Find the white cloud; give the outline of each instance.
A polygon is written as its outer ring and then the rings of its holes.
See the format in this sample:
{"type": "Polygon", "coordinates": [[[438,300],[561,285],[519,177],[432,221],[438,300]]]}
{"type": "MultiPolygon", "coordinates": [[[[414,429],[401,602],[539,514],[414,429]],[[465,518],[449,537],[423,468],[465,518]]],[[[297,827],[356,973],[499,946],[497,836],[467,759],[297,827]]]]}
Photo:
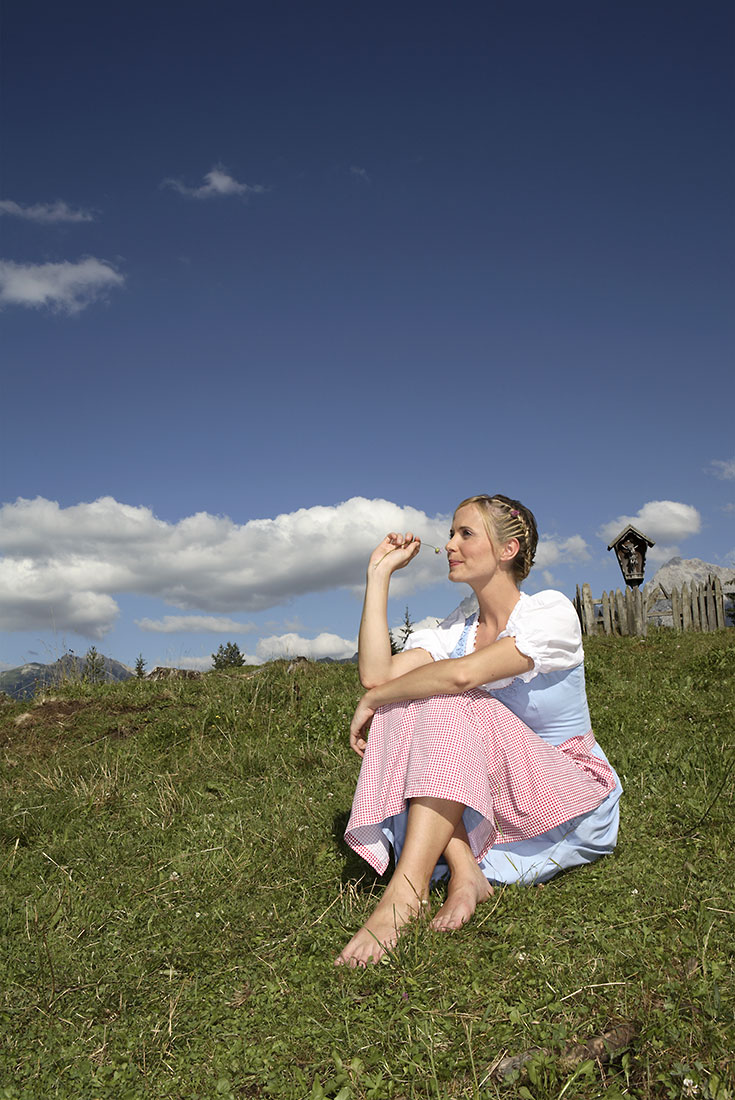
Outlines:
{"type": "Polygon", "coordinates": [[[587,560],[590,556],[586,542],[580,535],[574,535],[564,539],[556,537],[547,537],[539,540],[535,559],[534,568],[544,569],[551,565],[564,564],[587,560]]]}
{"type": "MultiPolygon", "coordinates": [[[[434,616],[428,616],[412,624],[414,632],[423,629],[434,629],[442,620],[434,616]]],[[[395,636],[399,634],[403,625],[402,622],[391,628],[393,635],[395,636]]]]}
{"type": "Polygon", "coordinates": [[[31,559],[0,559],[0,627],[8,631],[40,629],[68,630],[99,640],[114,626],[119,610],[115,600],[104,592],[92,591],[86,586],[69,587],[63,574],[55,563],[48,562],[45,568],[39,569],[31,559]]]}
{"type": "Polygon", "coordinates": [[[257,630],[255,624],[238,622],[230,618],[213,616],[178,616],[168,615],[160,620],[154,620],[147,618],[136,620],[136,624],[142,631],[158,633],[213,633],[246,634],[257,630]]]}
{"type": "Polygon", "coordinates": [[[24,206],[11,200],[0,200],[0,216],[4,214],[44,224],[57,223],[77,223],[93,221],[95,216],[90,210],[75,210],[69,207],[66,202],[59,200],[53,203],[39,204],[24,206]]]}
{"type": "MultiPolygon", "coordinates": [[[[370,552],[388,530],[412,530],[437,543],[448,526],[448,517],[429,518],[425,513],[383,500],[352,499],[336,506],[321,506],[238,525],[228,518],[199,513],[172,524],[158,520],[148,508],[125,505],[109,497],[65,508],[42,498],[18,501],[0,508],[0,595],[0,628],[23,629],[31,624],[78,630],[96,637],[110,629],[118,610],[112,595],[127,592],[158,597],[183,610],[208,613],[261,610],[285,604],[301,594],[340,588],[362,589],[365,567],[370,552]]],[[[437,555],[426,551],[396,577],[395,592],[400,595],[437,582],[446,575],[445,562],[437,555]]]]}
{"type": "Polygon", "coordinates": [[[712,460],[710,472],[716,477],[720,479],[727,480],[735,479],[735,458],[726,461],[720,460],[712,460]]]}
{"type": "MultiPolygon", "coordinates": [[[[177,658],[174,667],[199,671],[208,671],[212,669],[213,665],[213,659],[211,655],[198,657],[183,657],[177,658]]],[[[169,667],[164,665],[163,667],[169,667]]]]}
{"type": "Polygon", "coordinates": [[[669,544],[668,546],[657,547],[657,555],[649,554],[652,558],[664,551],[678,553],[677,548],[671,544],[675,541],[698,533],[701,527],[701,516],[695,507],[680,502],[668,501],[652,501],[645,503],[636,515],[623,515],[603,525],[597,534],[609,544],[630,523],[656,543],[669,544]]]}
{"type": "Polygon", "coordinates": [[[186,197],[197,199],[207,199],[219,197],[237,196],[247,199],[250,195],[264,193],[267,189],[261,185],[250,185],[238,182],[221,164],[213,167],[204,177],[205,183],[198,187],[190,187],[175,179],[167,179],[162,182],[161,187],[169,187],[186,197]]]}
{"type": "MultiPolygon", "coordinates": [[[[431,517],[419,510],[380,499],[353,498],[336,506],[318,506],[238,525],[229,518],[201,512],[171,524],[158,519],[148,508],[126,505],[108,497],[64,508],[42,497],[0,506],[0,624],[10,631],[35,627],[67,629],[99,638],[112,626],[119,611],[114,596],[128,592],[157,598],[182,611],[204,613],[140,620],[141,629],[162,633],[210,630],[225,634],[245,633],[250,626],[230,617],[234,612],[257,611],[283,605],[301,595],[342,588],[362,592],[368,555],[388,531],[413,531],[428,543],[442,545],[450,523],[448,515],[431,517]]],[[[427,548],[393,578],[391,593],[397,599],[446,579],[446,559],[427,548]]],[[[579,560],[588,555],[584,540],[577,536],[544,540],[539,547],[539,565],[579,560]]],[[[296,632],[282,636],[290,646],[306,645],[296,632]]],[[[350,655],[354,652],[355,642],[339,639],[341,646],[351,646],[350,655]]]]}
{"type": "Polygon", "coordinates": [[[77,314],[95,301],[103,297],[110,289],[124,285],[124,278],[110,263],[91,257],[76,262],[67,262],[39,264],[21,264],[10,261],[0,260],[0,305],[18,305],[35,308],[47,307],[56,312],[77,314]]]}
{"type": "Polygon", "coordinates": [[[370,183],[371,181],[370,177],[366,169],[355,165],[350,165],[350,173],[361,180],[366,183],[370,183]]]}
{"type": "Polygon", "coordinates": [[[302,656],[315,660],[327,657],[338,659],[353,657],[357,649],[357,639],[348,640],[330,633],[322,633],[313,639],[305,638],[295,633],[289,633],[282,635],[263,638],[257,643],[256,654],[261,661],[302,656]]]}

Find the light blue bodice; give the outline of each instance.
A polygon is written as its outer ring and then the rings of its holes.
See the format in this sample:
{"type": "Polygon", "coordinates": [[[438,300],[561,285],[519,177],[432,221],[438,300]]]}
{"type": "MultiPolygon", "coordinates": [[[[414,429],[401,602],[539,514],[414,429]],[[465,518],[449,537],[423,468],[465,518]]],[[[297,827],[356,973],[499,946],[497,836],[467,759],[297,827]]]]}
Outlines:
{"type": "MultiPolygon", "coordinates": [[[[590,730],[591,724],[585,689],[584,666],[580,664],[573,668],[556,672],[540,673],[527,682],[518,677],[505,687],[494,689],[490,693],[501,702],[537,734],[553,745],[558,745],[570,737],[583,736],[590,730]]],[[[477,618],[476,613],[468,618],[461,636],[451,655],[452,658],[466,656],[469,636],[477,618]]]]}

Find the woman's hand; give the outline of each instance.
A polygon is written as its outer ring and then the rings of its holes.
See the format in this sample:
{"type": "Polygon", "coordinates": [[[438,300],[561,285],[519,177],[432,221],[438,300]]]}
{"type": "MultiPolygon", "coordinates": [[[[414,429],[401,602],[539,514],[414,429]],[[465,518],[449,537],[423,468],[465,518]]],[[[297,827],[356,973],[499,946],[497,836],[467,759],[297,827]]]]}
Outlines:
{"type": "Polygon", "coordinates": [[[369,693],[366,693],[359,702],[354,714],[350,728],[350,746],[362,759],[367,746],[367,736],[368,728],[376,709],[367,701],[369,693]]]}
{"type": "Polygon", "coordinates": [[[381,568],[390,574],[406,566],[419,552],[422,541],[411,532],[402,533],[390,532],[381,542],[371,555],[368,567],[368,572],[374,572],[381,568]]]}

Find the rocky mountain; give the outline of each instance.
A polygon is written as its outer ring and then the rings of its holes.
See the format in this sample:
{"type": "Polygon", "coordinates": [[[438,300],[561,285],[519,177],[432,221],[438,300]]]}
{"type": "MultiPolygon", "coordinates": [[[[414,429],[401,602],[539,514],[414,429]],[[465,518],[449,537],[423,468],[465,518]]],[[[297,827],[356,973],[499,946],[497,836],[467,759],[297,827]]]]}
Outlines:
{"type": "MultiPolygon", "coordinates": [[[[54,687],[65,681],[90,679],[86,658],[67,653],[51,664],[33,662],[0,672],[0,691],[4,692],[13,699],[21,699],[31,697],[41,689],[54,687]]],[[[131,669],[119,662],[99,654],[99,668],[94,677],[99,682],[110,682],[126,680],[134,675],[131,669]]]]}
{"type": "Polygon", "coordinates": [[[705,562],[700,559],[683,559],[679,557],[674,557],[661,566],[651,579],[645,585],[646,589],[652,588],[659,584],[667,593],[674,587],[678,588],[685,583],[690,584],[693,580],[699,583],[705,582],[709,576],[718,576],[725,590],[732,591],[735,587],[735,566],[724,567],[705,562]]]}
{"type": "Polygon", "coordinates": [[[649,607],[649,623],[660,626],[672,626],[671,597],[672,588],[680,589],[683,584],[700,583],[706,582],[709,577],[717,576],[722,582],[726,620],[735,618],[735,566],[723,567],[705,562],[700,559],[685,559],[674,557],[664,564],[644,587],[644,593],[653,593],[657,586],[665,594],[664,598],[657,598],[649,607]]]}

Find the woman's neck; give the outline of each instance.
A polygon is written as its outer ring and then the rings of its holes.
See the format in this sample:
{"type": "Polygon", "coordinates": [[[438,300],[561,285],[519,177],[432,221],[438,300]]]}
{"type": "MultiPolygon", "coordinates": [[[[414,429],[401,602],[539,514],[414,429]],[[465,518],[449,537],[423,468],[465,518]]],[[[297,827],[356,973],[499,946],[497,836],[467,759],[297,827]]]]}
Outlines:
{"type": "Polygon", "coordinates": [[[487,629],[489,634],[496,636],[504,630],[511,614],[520,598],[520,591],[514,580],[508,574],[496,574],[484,588],[475,590],[479,606],[479,623],[484,625],[487,629]]]}

